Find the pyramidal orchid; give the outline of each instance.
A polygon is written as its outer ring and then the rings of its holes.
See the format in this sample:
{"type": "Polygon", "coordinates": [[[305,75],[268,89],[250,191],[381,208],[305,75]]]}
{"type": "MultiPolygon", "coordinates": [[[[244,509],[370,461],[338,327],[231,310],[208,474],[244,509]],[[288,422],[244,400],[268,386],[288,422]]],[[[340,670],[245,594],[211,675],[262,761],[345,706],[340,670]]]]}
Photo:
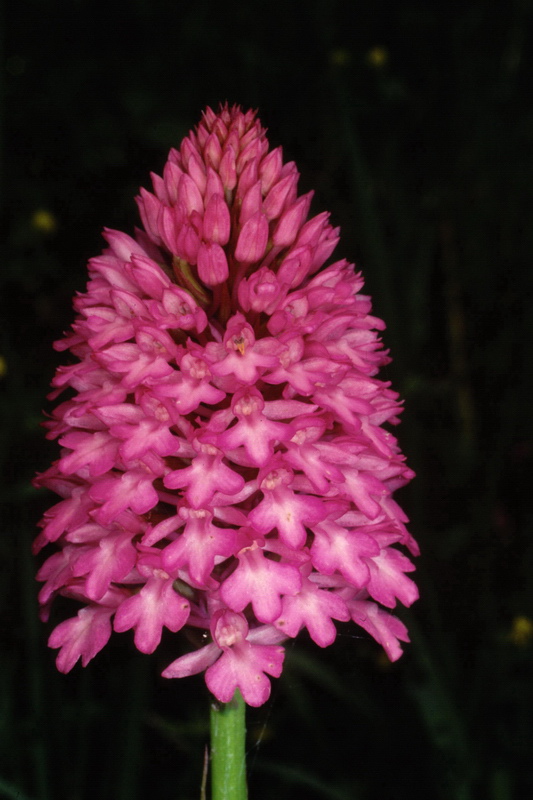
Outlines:
{"type": "Polygon", "coordinates": [[[283,161],[281,148],[271,149],[256,114],[225,105],[216,113],[208,108],[196,130],[170,153],[162,176],[152,175],[153,191],[142,189],[137,200],[143,227],[133,236],[106,229],[107,249],[89,262],[88,289],[73,300],[77,316],[70,332],[55,347],[70,352],[68,365],[56,370],[51,398],[67,393],[44,425],[61,446],[60,458],[35,481],[62,498],[45,514],[35,548],[55,547],[38,572],[43,619],[57,594],[80,602],[78,615],[59,624],[49,637],[61,672],[68,672],[80,658],[84,666],[107,644],[112,632],[132,631],[136,647],[145,654],[158,648],[164,627],[174,634],[188,626],[204,633],[204,647],[179,656],[162,671],[171,679],[204,672],[208,689],[224,704],[239,690],[247,704],[258,707],[270,697],[270,677],[282,674],[284,643],[304,629],[321,648],[334,643],[337,621],[354,621],[379,642],[391,660],[397,660],[408,637],[405,625],[388,611],[399,601],[408,607],[417,597],[417,588],[408,575],[414,568],[402,549],[418,552],[405,526],[406,517],[391,496],[413,477],[387,425],[396,424],[401,407],[396,393],[376,374],[389,360],[378,337],[385,324],[373,316],[361,275],[345,259],[325,266],[339,239],[325,212],[308,219],[312,192],[299,196],[297,166],[283,161]]]}

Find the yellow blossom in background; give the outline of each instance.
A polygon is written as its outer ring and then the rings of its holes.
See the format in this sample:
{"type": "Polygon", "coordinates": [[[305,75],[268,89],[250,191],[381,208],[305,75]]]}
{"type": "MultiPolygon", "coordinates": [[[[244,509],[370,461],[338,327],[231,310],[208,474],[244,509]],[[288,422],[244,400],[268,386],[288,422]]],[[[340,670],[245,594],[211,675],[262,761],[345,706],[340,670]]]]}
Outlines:
{"type": "Polygon", "coordinates": [[[4,377],[6,375],[7,371],[7,363],[4,357],[0,355],[0,378],[4,377]]]}
{"type": "Polygon", "coordinates": [[[533,640],[533,621],[525,616],[518,616],[513,619],[511,630],[508,636],[509,640],[519,646],[526,646],[533,640]]]}
{"type": "Polygon", "coordinates": [[[57,221],[54,215],[50,212],[44,209],[39,209],[34,212],[31,221],[32,227],[44,233],[53,233],[57,228],[57,221]]]}
{"type": "Polygon", "coordinates": [[[377,70],[384,68],[389,62],[389,50],[383,46],[375,46],[368,51],[367,50],[366,61],[369,66],[377,70]]]}

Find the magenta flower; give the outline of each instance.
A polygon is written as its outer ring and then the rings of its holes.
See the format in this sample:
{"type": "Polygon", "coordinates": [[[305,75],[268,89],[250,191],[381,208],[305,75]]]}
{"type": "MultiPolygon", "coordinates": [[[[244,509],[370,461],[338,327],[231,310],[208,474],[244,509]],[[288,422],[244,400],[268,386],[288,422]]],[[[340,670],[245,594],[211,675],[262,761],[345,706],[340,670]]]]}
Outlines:
{"type": "Polygon", "coordinates": [[[56,666],[65,673],[81,658],[84,666],[107,643],[112,631],[132,630],[136,647],[147,654],[157,649],[164,627],[175,633],[187,625],[204,630],[209,641],[202,649],[179,657],[162,672],[165,677],[181,677],[205,670],[207,686],[220,701],[227,702],[238,687],[247,703],[258,707],[270,696],[270,676],[280,676],[284,653],[281,642],[305,629],[321,648],[332,644],[336,636],[335,621],[355,621],[380,643],[393,661],[408,638],[405,625],[383,608],[412,604],[419,594],[408,574],[414,568],[399,546],[418,552],[391,493],[413,477],[386,423],[396,424],[401,407],[396,394],[375,376],[388,359],[377,334],[385,325],[371,314],[370,298],[360,293],[364,280],[345,259],[324,267],[339,239],[325,212],[307,220],[312,193],[297,197],[298,174],[293,162],[283,164],[281,148],[271,150],[255,113],[225,106],[217,113],[207,109],[199,126],[170,155],[161,177],[153,174],[153,193],[142,189],[137,201],[144,227],[135,237],[106,229],[107,250],[90,261],[88,289],[74,300],[77,317],[70,333],[55,347],[71,351],[71,364],[55,373],[53,398],[69,388],[69,398],[57,406],[46,426],[62,447],[60,458],[37,481],[63,498],[45,514],[35,550],[53,541],[55,548],[38,572],[44,618],[55,595],[65,595],[82,603],[77,617],[62,622],[51,634],[49,645],[60,649],[56,666]]]}

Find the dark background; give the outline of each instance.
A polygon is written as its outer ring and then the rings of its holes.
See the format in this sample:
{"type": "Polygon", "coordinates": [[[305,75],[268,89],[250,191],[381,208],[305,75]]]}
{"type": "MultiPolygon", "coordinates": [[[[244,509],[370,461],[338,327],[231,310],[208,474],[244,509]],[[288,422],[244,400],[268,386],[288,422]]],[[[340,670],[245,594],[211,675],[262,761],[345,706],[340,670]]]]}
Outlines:
{"type": "Polygon", "coordinates": [[[40,800],[198,799],[209,701],[201,678],[165,682],[158,674],[176,652],[171,634],[152,658],[136,653],[129,634],[115,636],[88,668],[59,676],[45,641],[52,627],[38,622],[31,545],[37,520],[53,499],[29,486],[30,477],[57,455],[39,427],[49,381],[61,359],[50,346],[72,322],[71,296],[85,286],[87,258],[101,251],[103,225],[131,232],[138,219],[133,197],[165,163],[167,152],[198,122],[202,108],[226,100],[258,108],[271,142],[299,164],[301,193],[315,188],[314,213],[327,209],[343,230],[335,258],[347,257],[363,270],[394,359],[383,375],[406,399],[399,439],[418,477],[399,497],[422,548],[416,575],[422,598],[404,618],[413,638],[402,659],[391,666],[363,630],[341,625],[336,645],[323,651],[302,637],[288,651],[287,666],[267,706],[250,712],[250,795],[253,800],[419,800],[519,800],[533,796],[532,743],[533,568],[531,482],[533,179],[533,3],[529,0],[455,3],[423,0],[356,2],[271,0],[256,7],[241,1],[115,0],[13,0],[3,7],[0,99],[2,216],[0,383],[2,534],[0,540],[0,797],[40,800]]]}

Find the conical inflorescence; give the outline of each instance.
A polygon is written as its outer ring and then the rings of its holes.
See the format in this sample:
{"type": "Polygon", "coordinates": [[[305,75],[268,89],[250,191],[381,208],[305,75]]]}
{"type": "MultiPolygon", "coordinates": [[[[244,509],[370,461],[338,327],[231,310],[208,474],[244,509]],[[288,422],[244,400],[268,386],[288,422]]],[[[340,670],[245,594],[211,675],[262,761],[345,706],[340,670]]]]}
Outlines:
{"type": "Polygon", "coordinates": [[[53,398],[68,392],[45,425],[61,446],[60,458],[36,480],[62,497],[43,518],[35,550],[52,543],[56,548],[38,571],[43,618],[58,593],[82,603],[78,615],[57,625],[48,644],[59,649],[57,667],[67,673],[80,658],[84,666],[105,645],[112,633],[133,629],[136,648],[147,654],[158,648],[164,627],[175,633],[187,625],[204,633],[205,646],[178,658],[162,672],[169,679],[204,671],[208,688],[221,702],[229,701],[238,687],[249,705],[259,706],[270,696],[270,677],[281,675],[284,652],[282,642],[305,628],[321,648],[334,643],[335,621],[353,620],[375,638],[393,661],[402,653],[399,641],[408,641],[405,625],[383,608],[412,604],[419,594],[408,574],[414,567],[398,546],[418,551],[405,527],[407,519],[391,495],[413,477],[387,424],[398,422],[398,395],[376,373],[389,360],[377,334],[385,325],[371,314],[371,300],[361,292],[364,280],[345,259],[324,267],[339,239],[325,212],[308,219],[312,192],[298,197],[296,164],[283,162],[281,148],[271,149],[255,113],[224,105],[217,113],[207,109],[198,128],[170,153],[162,176],[152,175],[153,193],[142,189],[137,200],[144,228],[132,236],[106,229],[107,249],[90,262],[87,290],[74,299],[76,318],[70,333],[55,346],[70,353],[69,365],[56,370],[53,398]]]}

